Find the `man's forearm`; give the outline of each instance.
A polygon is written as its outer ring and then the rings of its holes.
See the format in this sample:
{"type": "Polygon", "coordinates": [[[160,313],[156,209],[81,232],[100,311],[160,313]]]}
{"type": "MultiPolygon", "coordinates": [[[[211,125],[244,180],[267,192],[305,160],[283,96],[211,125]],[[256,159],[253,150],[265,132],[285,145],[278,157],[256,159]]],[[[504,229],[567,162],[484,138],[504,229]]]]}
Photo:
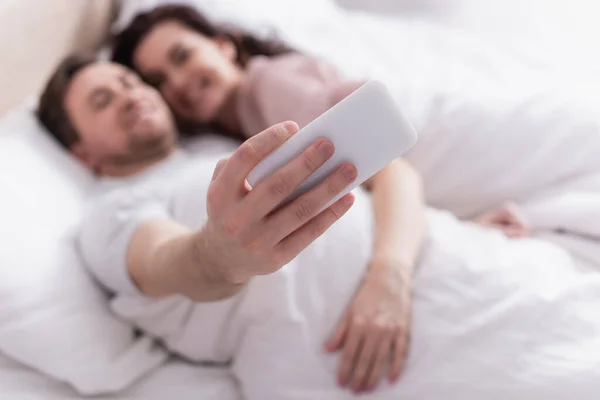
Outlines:
{"type": "Polygon", "coordinates": [[[192,231],[171,221],[153,221],[145,224],[137,231],[131,243],[128,260],[128,266],[129,272],[140,291],[147,296],[158,297],[180,294],[199,302],[217,301],[234,295],[245,285],[230,283],[216,267],[207,263],[202,247],[198,245],[201,233],[192,231]]]}
{"type": "MultiPolygon", "coordinates": [[[[425,226],[424,206],[421,180],[417,173],[403,160],[396,160],[381,171],[368,181],[367,185],[371,192],[375,216],[375,231],[373,255],[373,259],[393,260],[406,269],[402,272],[410,274],[419,254],[421,248],[425,226]]],[[[374,263],[374,265],[384,265],[387,263],[374,263]]]]}

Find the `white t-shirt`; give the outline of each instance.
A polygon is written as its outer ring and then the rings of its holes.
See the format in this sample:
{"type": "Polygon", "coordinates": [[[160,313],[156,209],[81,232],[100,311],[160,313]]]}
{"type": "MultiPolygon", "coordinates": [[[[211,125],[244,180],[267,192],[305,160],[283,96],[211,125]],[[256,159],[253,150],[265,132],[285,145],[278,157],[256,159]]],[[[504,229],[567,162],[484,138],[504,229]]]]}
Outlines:
{"type": "Polygon", "coordinates": [[[88,266],[101,283],[114,293],[139,294],[128,274],[125,264],[126,250],[132,235],[140,222],[152,219],[173,219],[191,228],[199,228],[206,218],[206,191],[210,182],[214,168],[219,158],[194,157],[180,149],[164,161],[137,175],[124,178],[101,178],[97,185],[92,207],[83,224],[80,236],[81,251],[88,266]],[[186,204],[179,204],[177,199],[184,197],[177,193],[185,188],[190,189],[190,193],[186,193],[186,200],[195,203],[192,211],[185,208],[186,204]],[[192,187],[198,190],[193,192],[192,187]]]}
{"type": "MultiPolygon", "coordinates": [[[[232,359],[247,327],[266,315],[268,309],[274,315],[288,317],[311,305],[305,310],[308,320],[335,322],[362,276],[370,250],[371,232],[371,205],[367,196],[359,190],[355,204],[348,214],[329,231],[284,268],[271,276],[254,278],[238,295],[221,301],[206,303],[195,303],[182,296],[154,299],[143,296],[134,285],[128,273],[125,263],[127,248],[133,234],[141,222],[153,219],[173,219],[193,229],[200,228],[206,220],[206,195],[215,165],[225,154],[198,157],[180,150],[161,163],[138,175],[123,179],[103,179],[98,186],[99,193],[83,225],[79,238],[80,249],[86,264],[98,280],[115,295],[110,302],[113,311],[151,335],[161,339],[170,349],[192,360],[224,362],[232,359]],[[316,287],[326,295],[337,292],[339,296],[326,302],[323,308],[315,309],[311,300],[318,296],[316,287]]],[[[319,321],[318,326],[328,329],[319,321]]]]}

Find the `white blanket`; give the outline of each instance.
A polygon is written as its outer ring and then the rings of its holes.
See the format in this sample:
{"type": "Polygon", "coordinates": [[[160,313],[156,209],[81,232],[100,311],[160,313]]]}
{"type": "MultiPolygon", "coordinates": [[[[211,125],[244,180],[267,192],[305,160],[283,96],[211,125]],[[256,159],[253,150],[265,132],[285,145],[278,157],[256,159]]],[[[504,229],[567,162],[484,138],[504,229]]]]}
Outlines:
{"type": "MultiPolygon", "coordinates": [[[[94,396],[95,400],[163,400],[171,398],[181,400],[241,400],[240,395],[232,378],[228,371],[222,368],[205,367],[195,366],[180,360],[172,360],[167,362],[160,368],[152,371],[146,375],[144,379],[131,384],[129,388],[113,396],[94,396]]],[[[66,384],[44,375],[0,354],[0,383],[2,398],[13,400],[74,400],[83,398],[73,388],[66,384]]]]}
{"type": "Polygon", "coordinates": [[[568,250],[571,254],[595,269],[600,269],[600,173],[572,179],[561,183],[524,204],[523,208],[533,227],[537,236],[557,244],[568,250]]]}
{"type": "MultiPolygon", "coordinates": [[[[366,399],[452,400],[507,399],[595,399],[600,387],[600,292],[600,275],[590,273],[589,267],[599,267],[572,256],[563,248],[540,239],[508,240],[499,233],[461,222],[448,214],[430,211],[428,218],[430,229],[428,242],[414,279],[413,312],[410,353],[404,375],[396,386],[381,386],[377,392],[362,397],[366,399]]],[[[279,308],[264,308],[261,320],[249,325],[234,368],[247,400],[273,398],[285,400],[325,398],[333,400],[351,399],[352,395],[337,388],[335,380],[336,358],[322,353],[322,342],[333,320],[342,311],[348,292],[324,291],[316,280],[313,289],[300,298],[298,286],[289,285],[278,300],[279,308]]],[[[332,245],[330,264],[339,266],[337,280],[359,279],[356,253],[332,245]]],[[[316,277],[319,266],[301,265],[297,274],[316,277]]],[[[600,245],[588,248],[597,256],[600,252],[600,245]]]]}
{"type": "MultiPolygon", "coordinates": [[[[502,233],[459,220],[448,212],[428,211],[429,234],[415,274],[410,354],[404,376],[396,386],[384,386],[365,398],[437,400],[442,392],[450,400],[506,399],[563,399],[571,393],[585,394],[600,389],[600,354],[590,351],[600,340],[600,276],[590,274],[590,268],[600,268],[600,244],[591,239],[597,234],[600,211],[599,192],[594,190],[594,176],[571,181],[529,200],[522,210],[543,237],[509,241],[502,233]]],[[[233,369],[246,399],[351,399],[351,394],[338,389],[335,377],[338,357],[325,354],[323,345],[363,277],[370,255],[371,205],[366,194],[358,190],[355,206],[345,217],[283,269],[272,275],[253,279],[238,301],[198,306],[186,299],[176,298],[153,302],[121,297],[113,303],[113,309],[122,316],[153,332],[169,332],[169,336],[189,336],[193,331],[202,343],[229,343],[227,349],[234,357],[233,369]],[[211,338],[207,323],[215,313],[229,316],[227,337],[211,338]]],[[[203,184],[191,191],[195,197],[203,184]]]]}

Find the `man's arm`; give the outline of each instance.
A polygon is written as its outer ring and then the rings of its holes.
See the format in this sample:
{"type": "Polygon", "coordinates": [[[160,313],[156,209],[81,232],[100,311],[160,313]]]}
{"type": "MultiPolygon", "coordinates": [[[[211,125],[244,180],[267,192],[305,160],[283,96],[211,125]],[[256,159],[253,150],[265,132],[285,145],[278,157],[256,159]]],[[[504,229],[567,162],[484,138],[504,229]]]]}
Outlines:
{"type": "Polygon", "coordinates": [[[127,254],[127,260],[128,272],[139,290],[145,295],[152,297],[162,297],[177,294],[182,294],[199,302],[220,300],[236,294],[244,285],[229,282],[213,268],[203,262],[197,244],[197,238],[199,234],[174,221],[168,220],[154,220],[142,224],[133,235],[127,254]]]}
{"type": "Polygon", "coordinates": [[[148,296],[184,295],[196,301],[214,301],[234,295],[252,276],[273,273],[287,263],[323,233],[354,204],[350,193],[322,212],[316,213],[356,178],[358,172],[352,164],[344,164],[317,186],[283,207],[278,208],[291,192],[334,154],[334,146],[329,140],[318,140],[295,159],[250,190],[245,180],[247,175],[260,161],[299,130],[295,123],[286,122],[272,127],[248,140],[228,159],[221,162],[216,169],[207,194],[208,221],[199,231],[192,231],[172,221],[156,220],[144,223],[135,232],[129,246],[126,259],[128,272],[139,289],[148,296]]]}

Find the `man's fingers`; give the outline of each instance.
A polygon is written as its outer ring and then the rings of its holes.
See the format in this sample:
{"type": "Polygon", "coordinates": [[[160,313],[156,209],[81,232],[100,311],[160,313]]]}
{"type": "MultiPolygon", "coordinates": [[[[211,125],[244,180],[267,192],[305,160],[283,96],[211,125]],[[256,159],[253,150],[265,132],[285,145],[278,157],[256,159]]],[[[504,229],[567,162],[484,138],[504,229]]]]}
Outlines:
{"type": "Polygon", "coordinates": [[[320,139],[310,146],[300,155],[276,172],[259,183],[244,200],[244,211],[242,211],[242,215],[251,213],[257,219],[263,218],[270,213],[288,197],[294,189],[326,162],[334,154],[334,146],[331,141],[324,139],[320,139]]]}
{"type": "Polygon", "coordinates": [[[349,318],[346,313],[338,324],[334,333],[326,343],[326,351],[333,352],[339,350],[342,345],[343,345],[346,335],[349,323],[349,318]]]}
{"type": "Polygon", "coordinates": [[[292,259],[326,231],[350,209],[354,202],[354,198],[353,194],[349,193],[332,205],[299,229],[281,241],[276,247],[276,251],[283,255],[283,258],[288,261],[292,259]]]}
{"type": "Polygon", "coordinates": [[[378,348],[377,348],[373,363],[366,378],[364,390],[371,390],[375,389],[377,385],[382,378],[385,370],[389,365],[392,348],[391,337],[389,334],[385,334],[378,343],[378,348]]]}
{"type": "Polygon", "coordinates": [[[290,137],[298,131],[298,124],[288,121],[273,126],[245,141],[231,156],[219,175],[219,180],[229,187],[240,187],[253,168],[269,154],[280,146],[290,137]]]}
{"type": "Polygon", "coordinates": [[[226,163],[227,163],[228,159],[222,159],[220,160],[219,160],[213,172],[213,176],[212,177],[211,182],[215,181],[219,175],[226,163]]]}
{"type": "Polygon", "coordinates": [[[363,389],[377,353],[378,343],[381,338],[381,332],[376,330],[366,331],[363,345],[357,358],[354,367],[351,388],[357,393],[363,389]]]}
{"type": "MultiPolygon", "coordinates": [[[[294,232],[315,217],[324,206],[356,179],[357,173],[356,167],[349,163],[345,163],[331,174],[322,182],[308,192],[302,195],[277,211],[267,219],[266,223],[268,230],[278,236],[267,239],[276,243],[294,232]]],[[[317,225],[315,225],[313,220],[313,228],[322,233],[324,231],[317,225]]]]}
{"type": "Polygon", "coordinates": [[[363,326],[357,325],[350,326],[349,336],[345,344],[340,363],[338,374],[338,383],[342,386],[346,386],[354,367],[356,359],[360,351],[362,345],[364,334],[364,330],[363,326]]]}
{"type": "Polygon", "coordinates": [[[403,332],[402,334],[397,336],[393,344],[393,355],[392,366],[390,370],[389,380],[394,383],[401,375],[407,353],[407,338],[403,332]]]}

